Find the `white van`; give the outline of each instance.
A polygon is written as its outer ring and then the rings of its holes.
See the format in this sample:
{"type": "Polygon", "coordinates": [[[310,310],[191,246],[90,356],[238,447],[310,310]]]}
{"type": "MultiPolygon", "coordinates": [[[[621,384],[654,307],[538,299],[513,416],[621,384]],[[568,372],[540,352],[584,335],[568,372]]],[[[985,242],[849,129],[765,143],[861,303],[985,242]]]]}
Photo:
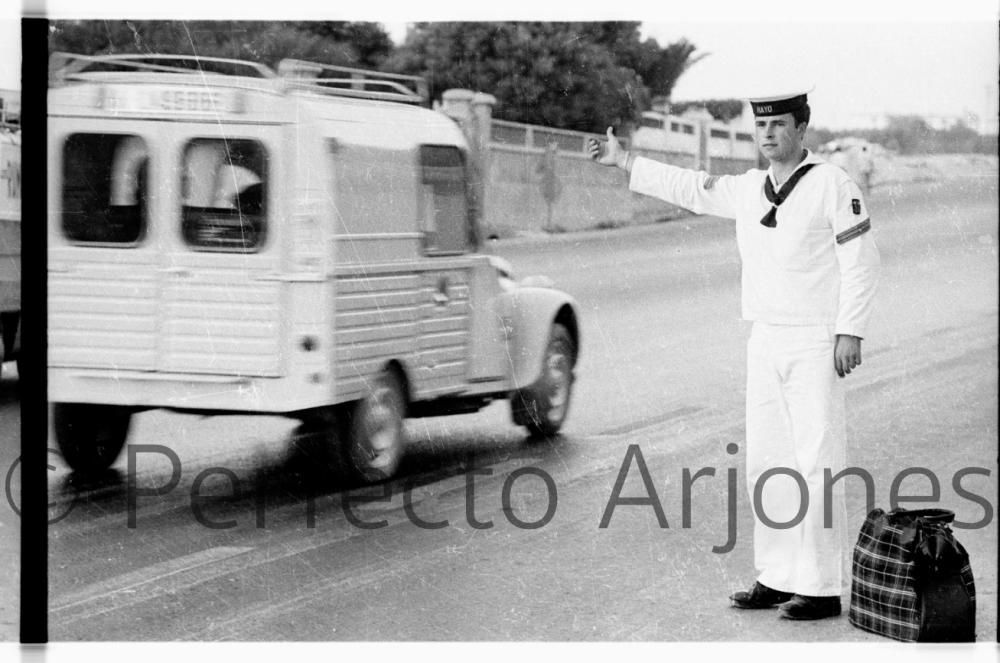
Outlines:
{"type": "Polygon", "coordinates": [[[403,418],[474,411],[497,399],[511,399],[514,421],[536,434],[555,435],[566,418],[580,344],[578,309],[571,297],[555,289],[514,283],[492,257],[478,253],[477,221],[466,138],[454,120],[428,108],[422,79],[293,61],[282,62],[278,73],[257,64],[221,59],[152,55],[88,57],[56,53],[50,64],[49,120],[48,379],[57,441],[68,464],[77,471],[97,471],[113,463],[126,438],[132,414],[151,408],[218,414],[274,413],[299,419],[336,447],[349,471],[362,480],[382,480],[395,472],[405,444],[403,418]]]}

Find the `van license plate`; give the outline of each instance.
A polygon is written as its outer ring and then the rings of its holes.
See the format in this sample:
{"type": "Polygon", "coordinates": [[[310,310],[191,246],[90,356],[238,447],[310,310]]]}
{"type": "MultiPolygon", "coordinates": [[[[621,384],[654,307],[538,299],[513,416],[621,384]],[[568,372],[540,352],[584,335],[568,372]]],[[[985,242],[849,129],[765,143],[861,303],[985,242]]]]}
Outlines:
{"type": "Polygon", "coordinates": [[[152,112],[164,114],[224,114],[236,112],[240,110],[235,91],[227,90],[216,90],[194,87],[143,86],[131,89],[114,89],[106,91],[103,105],[108,110],[120,112],[152,112]]]}

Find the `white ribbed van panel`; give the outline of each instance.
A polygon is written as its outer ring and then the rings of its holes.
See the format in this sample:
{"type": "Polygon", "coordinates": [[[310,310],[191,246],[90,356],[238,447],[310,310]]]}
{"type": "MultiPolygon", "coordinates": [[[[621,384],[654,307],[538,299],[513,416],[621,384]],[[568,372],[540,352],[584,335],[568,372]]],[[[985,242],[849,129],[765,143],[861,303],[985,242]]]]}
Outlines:
{"type": "Polygon", "coordinates": [[[67,255],[57,250],[51,252],[48,285],[48,343],[49,365],[59,367],[96,367],[114,369],[155,370],[156,365],[157,343],[157,275],[150,254],[123,249],[115,251],[115,261],[98,262],[107,255],[101,250],[94,251],[91,259],[81,251],[71,263],[63,262],[67,255]]]}
{"type": "Polygon", "coordinates": [[[283,348],[281,342],[281,284],[277,282],[253,282],[254,274],[244,270],[198,268],[190,276],[168,277],[163,286],[161,343],[159,369],[174,372],[225,374],[268,377],[275,377],[281,374],[283,348]]]}

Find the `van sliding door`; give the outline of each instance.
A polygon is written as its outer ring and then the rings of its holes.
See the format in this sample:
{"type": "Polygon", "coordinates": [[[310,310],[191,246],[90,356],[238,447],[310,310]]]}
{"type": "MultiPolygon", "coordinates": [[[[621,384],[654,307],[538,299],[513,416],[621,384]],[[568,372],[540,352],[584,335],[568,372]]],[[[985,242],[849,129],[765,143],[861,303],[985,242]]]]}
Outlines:
{"type": "Polygon", "coordinates": [[[472,275],[469,254],[473,247],[470,220],[470,209],[464,155],[457,147],[448,145],[421,145],[419,150],[420,168],[420,216],[424,252],[427,257],[423,288],[426,297],[422,307],[420,352],[429,377],[427,381],[432,391],[445,393],[464,386],[468,375],[472,275]]]}

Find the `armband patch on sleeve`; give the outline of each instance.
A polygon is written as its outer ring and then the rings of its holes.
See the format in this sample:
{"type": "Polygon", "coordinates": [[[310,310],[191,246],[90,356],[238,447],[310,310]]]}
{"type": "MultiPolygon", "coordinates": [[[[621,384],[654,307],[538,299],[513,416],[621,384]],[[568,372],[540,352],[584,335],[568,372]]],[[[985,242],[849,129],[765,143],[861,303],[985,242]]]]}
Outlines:
{"type": "Polygon", "coordinates": [[[837,244],[842,244],[862,235],[870,230],[871,226],[870,217],[862,222],[843,232],[839,233],[836,237],[837,244]]]}
{"type": "Polygon", "coordinates": [[[852,212],[856,215],[861,215],[861,200],[856,198],[851,200],[852,212]]]}
{"type": "Polygon", "coordinates": [[[707,176],[703,183],[703,188],[706,190],[710,190],[714,187],[716,183],[720,178],[719,176],[712,175],[714,176],[707,176]]]}

